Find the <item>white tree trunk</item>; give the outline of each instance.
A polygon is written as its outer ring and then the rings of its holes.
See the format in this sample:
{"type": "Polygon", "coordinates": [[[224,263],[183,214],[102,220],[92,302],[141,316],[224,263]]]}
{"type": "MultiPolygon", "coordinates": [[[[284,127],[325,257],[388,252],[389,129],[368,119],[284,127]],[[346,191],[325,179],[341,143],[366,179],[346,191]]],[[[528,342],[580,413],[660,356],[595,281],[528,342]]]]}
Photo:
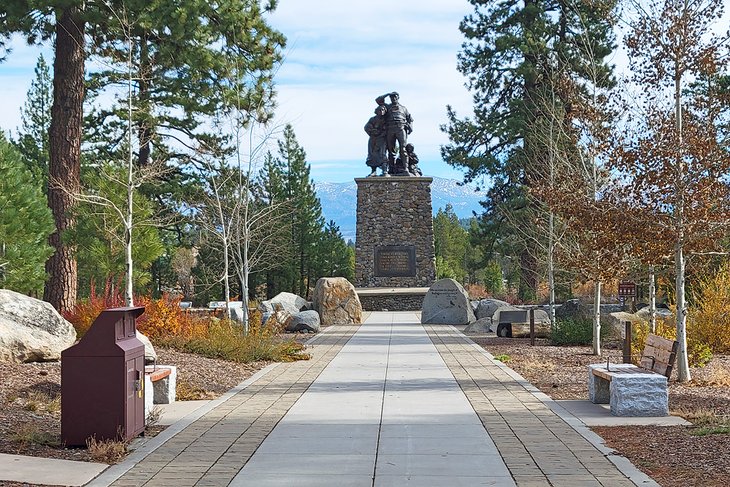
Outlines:
{"type": "Polygon", "coordinates": [[[685,296],[685,261],[682,246],[678,244],[675,255],[675,265],[676,279],[675,283],[676,291],[676,333],[679,346],[676,361],[677,359],[678,380],[681,382],[691,381],[691,377],[688,362],[687,343],[686,322],[687,312],[685,296]]]}
{"type": "Polygon", "coordinates": [[[549,317],[551,325],[551,330],[556,330],[555,307],[555,283],[554,260],[555,245],[554,232],[554,214],[550,211],[549,218],[549,231],[548,254],[548,276],[549,298],[549,317]]]}
{"type": "Polygon", "coordinates": [[[650,330],[652,334],[656,332],[656,299],[655,276],[655,272],[654,267],[652,264],[649,268],[649,300],[650,322],[650,330]]]}
{"type": "Polygon", "coordinates": [[[675,249],[675,269],[676,307],[676,335],[679,346],[677,357],[678,381],[683,382],[690,381],[691,377],[688,362],[686,326],[687,309],[685,299],[684,217],[684,192],[683,183],[685,175],[683,159],[683,127],[681,97],[681,72],[678,64],[675,73],[675,119],[677,135],[677,149],[674,186],[675,196],[675,221],[677,238],[675,249]]]}
{"type": "Polygon", "coordinates": [[[593,328],[593,354],[600,356],[601,354],[601,323],[600,318],[601,314],[600,310],[602,286],[601,281],[596,280],[594,286],[594,305],[593,328]]]}
{"type": "Polygon", "coordinates": [[[229,320],[233,317],[231,315],[230,302],[230,288],[229,271],[230,267],[229,258],[229,243],[227,238],[223,238],[224,268],[223,272],[224,292],[224,299],[226,303],[226,316],[229,320]]]}

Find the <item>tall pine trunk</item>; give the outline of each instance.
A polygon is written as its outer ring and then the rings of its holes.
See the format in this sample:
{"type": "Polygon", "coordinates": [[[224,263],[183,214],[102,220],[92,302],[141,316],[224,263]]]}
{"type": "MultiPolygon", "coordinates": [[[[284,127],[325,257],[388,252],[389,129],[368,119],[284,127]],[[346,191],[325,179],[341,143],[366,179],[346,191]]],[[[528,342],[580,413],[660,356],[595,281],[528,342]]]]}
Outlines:
{"type": "Polygon", "coordinates": [[[70,311],[76,303],[77,291],[77,265],[74,247],[63,242],[63,233],[75,226],[75,219],[73,214],[74,198],[80,187],[80,152],[82,136],[83,104],[85,93],[84,76],[85,54],[85,22],[78,7],[71,6],[56,11],[56,35],[54,67],[52,118],[49,133],[49,176],[48,203],[54,217],[56,230],[49,238],[49,244],[56,250],[46,263],[46,271],[49,277],[44,290],[44,299],[61,312],[70,311]]]}

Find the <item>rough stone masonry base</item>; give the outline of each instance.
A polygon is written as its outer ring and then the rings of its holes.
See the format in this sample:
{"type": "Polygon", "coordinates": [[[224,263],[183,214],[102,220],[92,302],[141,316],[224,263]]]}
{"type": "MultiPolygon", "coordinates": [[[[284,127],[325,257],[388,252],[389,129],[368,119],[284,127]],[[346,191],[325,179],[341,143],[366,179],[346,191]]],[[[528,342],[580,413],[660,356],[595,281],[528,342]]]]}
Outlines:
{"type": "Polygon", "coordinates": [[[435,281],[435,259],[431,194],[431,177],[369,177],[355,179],[357,186],[357,215],[355,276],[354,283],[357,288],[391,288],[428,287],[435,281]]]}
{"type": "MultiPolygon", "coordinates": [[[[588,365],[589,391],[589,399],[594,403],[602,404],[609,403],[612,415],[621,416],[657,417],[668,415],[668,397],[667,378],[661,374],[647,373],[617,374],[612,376],[611,381],[595,375],[592,371],[597,368],[605,368],[605,364],[588,365]]],[[[610,369],[636,368],[636,366],[629,364],[611,364],[610,369]]]]}

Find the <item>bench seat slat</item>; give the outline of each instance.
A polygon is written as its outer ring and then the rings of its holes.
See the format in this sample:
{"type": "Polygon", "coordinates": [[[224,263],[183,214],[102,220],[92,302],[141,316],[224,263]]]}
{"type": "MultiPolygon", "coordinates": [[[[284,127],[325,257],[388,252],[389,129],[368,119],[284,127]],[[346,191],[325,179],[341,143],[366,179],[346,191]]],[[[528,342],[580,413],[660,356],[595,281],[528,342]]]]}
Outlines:
{"type": "Polygon", "coordinates": [[[151,381],[154,382],[162,379],[171,375],[171,370],[168,368],[164,368],[156,369],[152,367],[145,367],[145,374],[150,376],[151,381]]]}

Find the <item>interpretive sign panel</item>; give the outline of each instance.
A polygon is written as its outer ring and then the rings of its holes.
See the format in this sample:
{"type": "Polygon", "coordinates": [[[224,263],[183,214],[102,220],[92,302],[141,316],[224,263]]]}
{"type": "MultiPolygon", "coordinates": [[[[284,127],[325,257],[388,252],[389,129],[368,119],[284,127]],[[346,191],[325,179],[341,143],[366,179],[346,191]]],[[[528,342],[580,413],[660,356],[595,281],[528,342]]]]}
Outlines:
{"type": "Polygon", "coordinates": [[[416,275],[416,263],[415,246],[376,246],[374,250],[375,252],[375,277],[412,277],[416,275]]]}

